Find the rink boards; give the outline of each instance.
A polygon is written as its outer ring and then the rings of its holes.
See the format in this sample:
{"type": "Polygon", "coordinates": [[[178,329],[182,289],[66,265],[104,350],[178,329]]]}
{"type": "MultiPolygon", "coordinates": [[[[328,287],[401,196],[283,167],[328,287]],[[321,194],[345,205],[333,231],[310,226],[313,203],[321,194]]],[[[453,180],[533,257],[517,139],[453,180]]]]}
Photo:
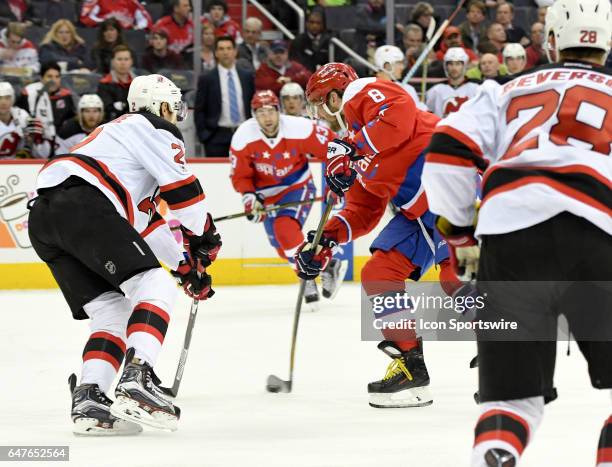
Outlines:
{"type": "MultiPolygon", "coordinates": [[[[42,165],[40,161],[1,161],[0,166],[0,288],[7,289],[36,288],[36,289],[57,287],[46,266],[39,260],[31,246],[28,236],[27,211],[26,204],[34,195],[35,178],[42,165]]],[[[243,218],[217,223],[223,239],[223,246],[219,258],[211,269],[215,283],[231,285],[292,283],[296,281],[295,275],[269,244],[262,225],[254,225],[243,218]]],[[[230,165],[226,159],[203,159],[192,161],[192,169],[204,188],[209,209],[216,217],[242,211],[241,197],[232,188],[229,177],[230,165]]],[[[359,280],[361,267],[369,256],[368,248],[377,231],[355,241],[350,254],[353,268],[353,279],[359,280]]],[[[306,230],[315,229],[321,214],[321,203],[315,203],[306,224],[306,230]]],[[[310,164],[319,196],[321,191],[321,164],[310,164]]],[[[166,206],[162,206],[162,214],[168,215],[166,206]]],[[[167,217],[172,226],[173,221],[167,217]]]]}

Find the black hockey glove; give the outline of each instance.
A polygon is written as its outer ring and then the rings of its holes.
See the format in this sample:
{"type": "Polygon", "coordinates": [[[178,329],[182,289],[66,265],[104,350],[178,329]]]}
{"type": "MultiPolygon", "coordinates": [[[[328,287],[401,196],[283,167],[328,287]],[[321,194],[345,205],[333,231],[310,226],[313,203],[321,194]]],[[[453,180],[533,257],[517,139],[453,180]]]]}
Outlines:
{"type": "Polygon", "coordinates": [[[183,226],[180,227],[183,235],[183,245],[189,256],[195,260],[199,260],[204,268],[208,267],[216,258],[219,251],[222,245],[221,236],[217,232],[212,217],[209,212],[205,225],[203,234],[200,236],[195,235],[189,230],[183,226]]]}
{"type": "Polygon", "coordinates": [[[316,231],[310,231],[307,235],[307,241],[302,244],[296,253],[295,258],[297,274],[301,279],[308,280],[313,280],[319,275],[321,271],[325,269],[332,258],[334,250],[338,245],[336,241],[328,237],[322,236],[315,251],[312,244],[316,231]]]}
{"type": "Polygon", "coordinates": [[[181,261],[177,269],[170,272],[189,297],[200,300],[205,300],[212,297],[215,293],[211,286],[212,280],[211,276],[206,273],[205,268],[192,264],[186,255],[186,260],[181,261]]]}
{"type": "Polygon", "coordinates": [[[351,166],[351,162],[363,158],[356,155],[356,148],[349,142],[339,139],[335,139],[328,143],[327,162],[325,175],[326,181],[331,191],[340,197],[343,197],[345,192],[350,188],[356,179],[357,173],[351,166]]]}

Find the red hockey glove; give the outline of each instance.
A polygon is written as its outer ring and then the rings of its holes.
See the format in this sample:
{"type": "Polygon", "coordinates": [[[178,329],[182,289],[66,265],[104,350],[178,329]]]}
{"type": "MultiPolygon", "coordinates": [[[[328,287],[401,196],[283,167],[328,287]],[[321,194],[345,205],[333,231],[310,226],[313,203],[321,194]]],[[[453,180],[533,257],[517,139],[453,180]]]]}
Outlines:
{"type": "Polygon", "coordinates": [[[43,124],[41,120],[37,118],[29,118],[27,121],[27,125],[24,132],[26,136],[32,138],[33,144],[41,144],[43,141],[44,128],[43,124]]]}
{"type": "Polygon", "coordinates": [[[222,245],[221,236],[217,232],[211,214],[208,212],[203,234],[200,236],[195,235],[189,230],[183,226],[180,227],[183,235],[183,245],[190,257],[200,261],[201,265],[205,268],[209,266],[216,258],[219,251],[222,245]]]}
{"type": "Polygon", "coordinates": [[[437,217],[436,226],[440,233],[446,241],[449,247],[450,257],[452,266],[459,279],[463,281],[471,281],[475,280],[478,269],[478,264],[480,252],[480,248],[478,242],[474,236],[475,229],[474,226],[461,227],[455,226],[443,217],[437,217]]]}
{"type": "Polygon", "coordinates": [[[295,257],[297,272],[298,277],[305,280],[313,280],[319,275],[321,271],[325,269],[333,256],[334,250],[338,244],[334,239],[328,237],[322,236],[315,250],[312,245],[316,231],[310,231],[307,235],[307,241],[303,243],[297,251],[295,257]]]}
{"type": "Polygon", "coordinates": [[[192,298],[200,300],[205,300],[212,297],[215,293],[211,286],[212,280],[211,276],[207,274],[204,268],[198,260],[197,265],[192,263],[188,255],[185,255],[185,260],[180,262],[176,270],[170,272],[174,276],[178,283],[183,289],[186,295],[192,298]]]}
{"type": "Polygon", "coordinates": [[[339,139],[335,139],[328,143],[327,156],[327,160],[325,176],[327,184],[334,193],[340,197],[343,197],[345,192],[350,188],[356,179],[357,173],[351,166],[351,162],[363,158],[356,155],[356,148],[349,142],[339,139]]]}
{"type": "Polygon", "coordinates": [[[264,210],[264,198],[261,194],[252,192],[248,192],[243,194],[242,199],[243,204],[245,213],[247,213],[247,219],[254,223],[259,223],[266,219],[266,214],[264,210]]]}

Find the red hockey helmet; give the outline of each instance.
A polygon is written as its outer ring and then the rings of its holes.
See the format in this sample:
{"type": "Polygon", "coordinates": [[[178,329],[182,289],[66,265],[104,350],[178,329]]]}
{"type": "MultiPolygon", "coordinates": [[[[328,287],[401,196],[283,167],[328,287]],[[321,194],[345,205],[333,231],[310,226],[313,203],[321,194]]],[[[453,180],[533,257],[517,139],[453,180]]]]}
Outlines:
{"type": "Polygon", "coordinates": [[[265,90],[261,91],[257,91],[254,95],[251,101],[251,108],[253,112],[258,109],[265,106],[273,106],[279,109],[280,107],[280,103],[277,96],[270,90],[265,90]]]}
{"type": "Polygon", "coordinates": [[[306,98],[309,103],[314,105],[318,105],[326,102],[328,94],[333,90],[343,92],[351,82],[357,80],[358,76],[354,69],[349,65],[342,63],[333,62],[320,67],[310,78],[307,84],[306,91],[306,98]]]}

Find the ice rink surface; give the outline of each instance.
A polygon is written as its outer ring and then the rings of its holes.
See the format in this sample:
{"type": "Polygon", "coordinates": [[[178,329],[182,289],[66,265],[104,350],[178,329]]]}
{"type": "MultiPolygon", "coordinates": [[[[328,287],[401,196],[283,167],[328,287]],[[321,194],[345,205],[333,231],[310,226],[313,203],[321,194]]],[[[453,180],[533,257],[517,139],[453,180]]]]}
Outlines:
{"type": "MultiPolygon", "coordinates": [[[[297,286],[219,287],[213,300],[201,303],[183,382],[176,404],[183,410],[178,432],[168,433],[146,428],[140,436],[131,438],[76,438],[71,434],[70,399],[66,381],[69,374],[80,369],[82,349],[88,335],[87,321],[73,321],[59,291],[21,292],[0,292],[3,321],[0,330],[1,408],[0,445],[70,445],[70,466],[135,466],[346,467],[352,466],[427,467],[468,466],[473,428],[478,412],[472,396],[476,386],[476,371],[467,367],[475,352],[474,342],[426,342],[425,355],[432,382],[434,405],[424,408],[379,410],[367,406],[366,383],[383,376],[390,359],[375,348],[375,342],[360,342],[359,288],[347,283],[333,302],[323,301],[319,312],[302,314],[293,394],[267,394],[264,381],[271,372],[286,379],[292,320],[297,286]]],[[[594,465],[596,443],[603,422],[610,412],[610,395],[590,388],[585,364],[574,342],[571,357],[565,357],[566,343],[559,347],[556,382],[561,397],[546,408],[545,417],[533,443],[525,451],[523,466],[585,467],[594,465]]],[[[181,295],[174,312],[165,345],[156,370],[165,383],[172,383],[189,309],[189,300],[181,295]]],[[[25,462],[15,465],[43,465],[25,462]]]]}

